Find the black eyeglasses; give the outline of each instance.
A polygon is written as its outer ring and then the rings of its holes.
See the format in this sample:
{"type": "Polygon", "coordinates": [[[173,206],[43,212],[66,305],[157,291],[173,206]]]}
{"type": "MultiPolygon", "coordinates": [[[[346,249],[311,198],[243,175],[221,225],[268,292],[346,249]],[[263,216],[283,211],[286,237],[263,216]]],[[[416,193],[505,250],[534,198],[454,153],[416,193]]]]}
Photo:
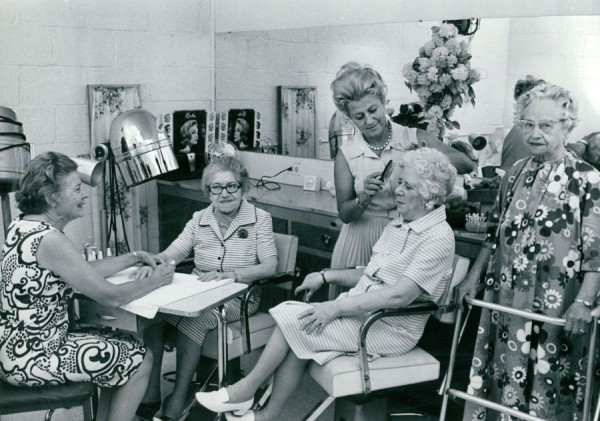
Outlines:
{"type": "Polygon", "coordinates": [[[209,190],[211,194],[217,195],[221,194],[224,190],[231,194],[236,192],[241,188],[240,184],[236,183],[229,183],[225,186],[217,185],[212,185],[208,187],[209,190]]]}

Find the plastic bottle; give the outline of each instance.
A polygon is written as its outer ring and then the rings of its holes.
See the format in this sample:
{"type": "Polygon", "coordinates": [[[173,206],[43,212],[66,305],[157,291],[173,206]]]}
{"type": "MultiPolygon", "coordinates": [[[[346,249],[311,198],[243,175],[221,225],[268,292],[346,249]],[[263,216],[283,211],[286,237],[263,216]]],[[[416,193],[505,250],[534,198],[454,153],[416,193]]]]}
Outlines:
{"type": "Polygon", "coordinates": [[[88,261],[92,261],[97,260],[98,248],[97,244],[94,241],[93,237],[89,235],[88,239],[84,245],[84,250],[87,262],[88,261]]]}

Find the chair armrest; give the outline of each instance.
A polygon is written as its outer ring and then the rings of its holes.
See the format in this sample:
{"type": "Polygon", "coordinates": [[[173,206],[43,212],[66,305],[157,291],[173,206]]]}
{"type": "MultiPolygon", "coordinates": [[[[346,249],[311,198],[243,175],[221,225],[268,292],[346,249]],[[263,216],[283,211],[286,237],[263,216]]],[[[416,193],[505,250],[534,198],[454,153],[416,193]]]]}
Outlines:
{"type": "Polygon", "coordinates": [[[249,317],[248,310],[249,298],[256,288],[263,287],[277,286],[285,283],[293,281],[297,276],[293,273],[282,272],[274,275],[270,277],[253,281],[248,284],[248,288],[242,297],[241,302],[240,311],[241,331],[242,337],[244,337],[243,344],[243,350],[244,354],[250,353],[252,349],[251,342],[251,336],[249,326],[249,317]]]}
{"type": "Polygon", "coordinates": [[[420,314],[432,314],[438,311],[449,311],[445,307],[455,307],[453,305],[440,307],[437,303],[423,301],[416,301],[405,307],[397,309],[383,309],[373,312],[362,324],[359,331],[359,363],[361,371],[361,378],[363,385],[363,392],[365,395],[371,393],[370,375],[368,361],[368,356],[366,344],[366,338],[371,327],[374,323],[383,318],[401,316],[420,314]]]}
{"type": "Polygon", "coordinates": [[[257,286],[271,286],[280,285],[294,280],[297,276],[292,272],[283,272],[274,275],[271,277],[254,281],[250,284],[252,287],[257,286]]]}

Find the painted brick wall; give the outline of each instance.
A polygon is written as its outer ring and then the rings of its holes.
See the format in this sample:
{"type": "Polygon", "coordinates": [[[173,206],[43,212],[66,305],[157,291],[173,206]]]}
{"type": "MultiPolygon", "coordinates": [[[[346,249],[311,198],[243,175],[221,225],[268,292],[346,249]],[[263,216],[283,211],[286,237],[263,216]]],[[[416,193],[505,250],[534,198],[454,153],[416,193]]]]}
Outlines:
{"type": "MultiPolygon", "coordinates": [[[[162,1],[130,0],[126,1],[112,0],[0,0],[0,105],[14,108],[22,122],[29,142],[33,144],[36,153],[52,149],[72,156],[89,152],[90,139],[86,84],[141,84],[142,107],[155,114],[185,108],[211,108],[210,100],[212,91],[210,37],[210,0],[178,0],[162,1]]],[[[92,231],[89,216],[74,222],[67,227],[67,234],[79,246],[92,231]]],[[[150,194],[149,207],[151,221],[157,218],[154,183],[149,183],[140,188],[147,188],[150,194]]],[[[150,242],[158,237],[157,223],[151,223],[150,242]]]]}

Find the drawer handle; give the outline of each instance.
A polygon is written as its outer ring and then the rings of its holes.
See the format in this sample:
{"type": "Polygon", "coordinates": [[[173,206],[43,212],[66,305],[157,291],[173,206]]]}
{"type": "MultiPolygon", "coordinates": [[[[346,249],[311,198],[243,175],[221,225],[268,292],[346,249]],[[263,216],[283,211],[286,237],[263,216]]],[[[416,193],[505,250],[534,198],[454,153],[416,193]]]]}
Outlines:
{"type": "Polygon", "coordinates": [[[117,320],[117,317],[115,316],[104,315],[99,313],[96,313],[97,317],[102,320],[105,321],[113,321],[117,320]]]}
{"type": "Polygon", "coordinates": [[[331,239],[332,239],[330,235],[326,234],[323,234],[321,238],[323,243],[326,245],[330,245],[331,239]]]}

